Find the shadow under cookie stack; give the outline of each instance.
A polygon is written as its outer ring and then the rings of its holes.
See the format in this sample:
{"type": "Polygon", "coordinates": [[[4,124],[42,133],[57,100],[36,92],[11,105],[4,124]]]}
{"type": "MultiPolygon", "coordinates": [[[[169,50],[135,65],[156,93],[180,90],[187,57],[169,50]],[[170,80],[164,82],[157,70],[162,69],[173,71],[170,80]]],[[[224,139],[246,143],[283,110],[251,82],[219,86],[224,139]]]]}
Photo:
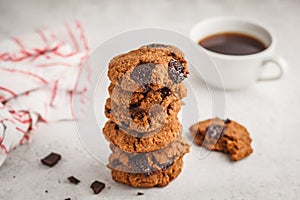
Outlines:
{"type": "Polygon", "coordinates": [[[105,106],[105,114],[109,121],[104,125],[103,132],[105,137],[110,143],[111,153],[108,166],[111,170],[112,178],[118,182],[135,187],[147,188],[148,187],[161,187],[165,186],[180,174],[183,166],[183,156],[189,152],[189,145],[182,136],[182,127],[178,118],[178,114],[181,108],[182,100],[187,94],[187,90],[182,81],[187,77],[188,73],[187,63],[182,52],[177,48],[171,45],[155,44],[150,44],[124,54],[119,55],[113,58],[109,64],[108,76],[111,83],[108,89],[110,97],[107,100],[105,106]]]}

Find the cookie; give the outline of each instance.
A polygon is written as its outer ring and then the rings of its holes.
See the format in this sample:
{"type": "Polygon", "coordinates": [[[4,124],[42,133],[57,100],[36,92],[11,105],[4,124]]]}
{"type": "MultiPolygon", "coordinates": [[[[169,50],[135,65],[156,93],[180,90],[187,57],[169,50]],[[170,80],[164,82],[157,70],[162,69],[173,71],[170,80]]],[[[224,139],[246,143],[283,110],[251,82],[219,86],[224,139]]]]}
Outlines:
{"type": "Polygon", "coordinates": [[[173,53],[174,57],[184,58],[182,57],[184,57],[184,53],[178,48],[172,45],[169,45],[157,43],[153,43],[151,44],[145,45],[139,48],[142,49],[161,49],[166,50],[170,52],[170,55],[172,55],[173,53]]]}
{"type": "Polygon", "coordinates": [[[251,144],[251,139],[249,134],[246,128],[238,123],[228,119],[224,121],[218,118],[213,118],[215,119],[210,119],[205,121],[199,122],[195,124],[190,127],[190,131],[194,137],[194,142],[199,145],[204,147],[210,150],[220,151],[226,153],[230,155],[231,159],[235,161],[240,160],[250,155],[253,151],[251,144]]]}
{"type": "Polygon", "coordinates": [[[183,55],[175,53],[168,48],[158,47],[160,48],[152,47],[143,47],[118,56],[117,56],[111,60],[109,64],[108,75],[109,78],[114,85],[119,85],[122,89],[134,92],[144,92],[150,89],[157,90],[165,87],[169,87],[173,85],[182,82],[186,78],[189,73],[186,60],[184,59],[183,55]]]}
{"type": "MultiPolygon", "coordinates": [[[[121,129],[125,130],[131,134],[135,135],[138,134],[147,133],[156,131],[162,128],[166,124],[176,118],[181,108],[181,101],[172,102],[165,108],[159,104],[155,104],[151,107],[147,109],[147,105],[144,106],[145,110],[139,107],[133,107],[119,106],[115,103],[109,98],[106,102],[105,107],[105,113],[106,117],[118,124],[121,129]]],[[[151,104],[149,102],[148,106],[151,104]]]]}
{"type": "Polygon", "coordinates": [[[110,147],[113,153],[110,155],[108,167],[114,169],[126,172],[135,173],[150,173],[154,171],[162,171],[166,169],[170,164],[174,162],[185,154],[189,152],[190,145],[180,136],[177,137],[177,138],[164,148],[156,151],[145,153],[134,153],[126,152],[111,143],[110,147]]]}
{"type": "Polygon", "coordinates": [[[168,124],[167,124],[161,129],[157,132],[149,137],[136,137],[121,129],[117,124],[112,121],[107,121],[103,129],[103,133],[106,139],[111,143],[128,152],[149,152],[158,150],[164,148],[180,135],[182,131],[182,127],[180,123],[176,117],[174,120],[168,124]]]}
{"type": "Polygon", "coordinates": [[[124,90],[120,87],[116,85],[110,84],[108,91],[109,91],[110,97],[113,102],[120,106],[131,108],[136,108],[145,110],[149,110],[153,105],[157,104],[161,105],[165,110],[169,104],[174,101],[180,100],[187,96],[187,89],[183,83],[182,83],[171,86],[170,88],[165,87],[161,89],[154,91],[155,90],[150,90],[143,93],[137,92],[132,92],[124,90]]]}
{"type": "Polygon", "coordinates": [[[113,169],[111,170],[112,178],[116,181],[130,186],[142,188],[161,187],[163,187],[167,185],[174,179],[179,175],[183,167],[183,162],[182,158],[179,158],[179,159],[172,163],[164,170],[162,171],[157,171],[150,173],[152,174],[146,173],[129,173],[118,170],[113,169]]]}

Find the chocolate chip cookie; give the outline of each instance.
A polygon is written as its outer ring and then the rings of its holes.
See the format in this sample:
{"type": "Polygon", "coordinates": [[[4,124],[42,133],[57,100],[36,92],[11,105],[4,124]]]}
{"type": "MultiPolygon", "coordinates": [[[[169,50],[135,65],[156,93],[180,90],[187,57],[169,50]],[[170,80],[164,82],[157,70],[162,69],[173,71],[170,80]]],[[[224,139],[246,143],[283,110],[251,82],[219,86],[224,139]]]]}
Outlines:
{"type": "Polygon", "coordinates": [[[176,84],[170,87],[171,88],[165,87],[155,91],[154,90],[150,90],[142,93],[138,92],[132,92],[124,90],[120,87],[116,85],[110,84],[108,91],[109,91],[110,97],[113,102],[120,106],[131,108],[136,108],[145,110],[149,110],[153,105],[157,104],[161,105],[165,110],[169,104],[174,101],[180,100],[187,96],[187,89],[183,83],[179,83],[181,84],[176,84]]]}
{"type": "Polygon", "coordinates": [[[164,148],[156,151],[145,153],[132,153],[124,151],[118,147],[112,144],[111,143],[110,147],[113,153],[110,155],[108,167],[114,169],[126,172],[133,173],[148,173],[150,174],[155,171],[162,171],[166,169],[169,165],[175,161],[180,157],[189,152],[189,144],[179,135],[177,138],[164,148]]]}
{"type": "Polygon", "coordinates": [[[168,124],[164,125],[163,128],[154,134],[148,137],[140,136],[136,136],[136,137],[121,129],[116,123],[112,121],[108,121],[105,125],[103,129],[103,133],[109,142],[128,152],[149,152],[158,150],[164,148],[180,135],[182,131],[182,127],[180,123],[176,117],[174,120],[168,124]]]}
{"type": "Polygon", "coordinates": [[[166,51],[166,50],[169,51],[170,55],[174,55],[174,57],[184,58],[184,54],[181,50],[176,47],[172,45],[169,45],[157,43],[153,43],[151,44],[145,45],[139,48],[142,49],[162,49],[166,51]]]}
{"type": "Polygon", "coordinates": [[[109,64],[108,75],[109,78],[114,85],[119,85],[122,89],[134,92],[144,92],[150,89],[157,90],[165,87],[169,87],[168,88],[174,84],[177,84],[183,81],[187,76],[189,72],[188,70],[187,63],[183,56],[182,52],[179,50],[171,50],[177,48],[169,45],[162,45],[154,44],[152,45],[148,45],[121,55],[117,56],[111,60],[109,64]]]}
{"type": "Polygon", "coordinates": [[[215,119],[210,119],[205,121],[199,122],[195,124],[190,127],[190,131],[194,137],[194,142],[199,145],[204,147],[210,150],[220,151],[226,153],[230,155],[231,159],[235,161],[240,160],[250,155],[253,151],[251,144],[251,139],[249,134],[246,128],[238,123],[228,119],[224,121],[218,118],[213,118],[215,119]]]}
{"type": "Polygon", "coordinates": [[[130,173],[118,170],[112,169],[111,170],[112,178],[116,181],[130,186],[142,188],[161,187],[163,187],[167,185],[174,179],[179,175],[183,167],[183,162],[182,158],[178,158],[175,162],[171,163],[170,162],[168,167],[167,165],[165,170],[158,170],[151,173],[130,173]]]}
{"type": "Polygon", "coordinates": [[[181,101],[175,101],[170,103],[169,105],[163,106],[159,104],[155,104],[150,107],[151,103],[147,104],[147,101],[143,102],[143,105],[137,106],[128,107],[124,106],[120,106],[115,103],[109,98],[106,102],[105,107],[105,113],[106,117],[118,124],[121,129],[126,130],[130,134],[136,135],[136,133],[147,133],[157,131],[177,117],[177,115],[181,108],[181,101]]]}

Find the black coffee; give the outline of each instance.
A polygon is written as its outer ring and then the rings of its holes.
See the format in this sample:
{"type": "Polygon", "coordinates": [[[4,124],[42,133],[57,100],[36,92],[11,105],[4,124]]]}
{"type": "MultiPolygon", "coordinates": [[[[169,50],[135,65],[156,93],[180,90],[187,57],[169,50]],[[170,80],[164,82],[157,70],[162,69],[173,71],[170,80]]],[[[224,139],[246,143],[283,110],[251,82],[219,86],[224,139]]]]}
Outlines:
{"type": "Polygon", "coordinates": [[[231,55],[245,55],[254,54],[262,51],[266,49],[267,48],[265,44],[258,39],[252,36],[240,33],[229,32],[227,33],[222,33],[211,35],[199,41],[199,44],[204,47],[204,48],[217,53],[231,55]]]}

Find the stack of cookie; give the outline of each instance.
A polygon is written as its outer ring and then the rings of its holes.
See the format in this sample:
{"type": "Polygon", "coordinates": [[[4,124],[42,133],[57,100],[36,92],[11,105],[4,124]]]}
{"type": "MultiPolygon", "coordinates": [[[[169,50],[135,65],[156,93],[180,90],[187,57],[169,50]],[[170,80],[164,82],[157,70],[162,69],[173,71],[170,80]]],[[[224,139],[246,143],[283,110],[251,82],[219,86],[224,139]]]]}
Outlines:
{"type": "Polygon", "coordinates": [[[171,45],[155,44],[151,44],[115,57],[109,63],[108,77],[112,81],[108,89],[110,96],[107,100],[105,106],[105,114],[109,121],[104,125],[103,132],[110,145],[112,152],[110,156],[108,165],[111,170],[113,180],[136,187],[161,187],[166,185],[180,174],[183,164],[182,158],[189,150],[189,145],[182,136],[182,127],[177,116],[181,108],[182,100],[187,94],[187,90],[182,82],[188,75],[187,63],[182,52],[177,48],[171,45]]]}

